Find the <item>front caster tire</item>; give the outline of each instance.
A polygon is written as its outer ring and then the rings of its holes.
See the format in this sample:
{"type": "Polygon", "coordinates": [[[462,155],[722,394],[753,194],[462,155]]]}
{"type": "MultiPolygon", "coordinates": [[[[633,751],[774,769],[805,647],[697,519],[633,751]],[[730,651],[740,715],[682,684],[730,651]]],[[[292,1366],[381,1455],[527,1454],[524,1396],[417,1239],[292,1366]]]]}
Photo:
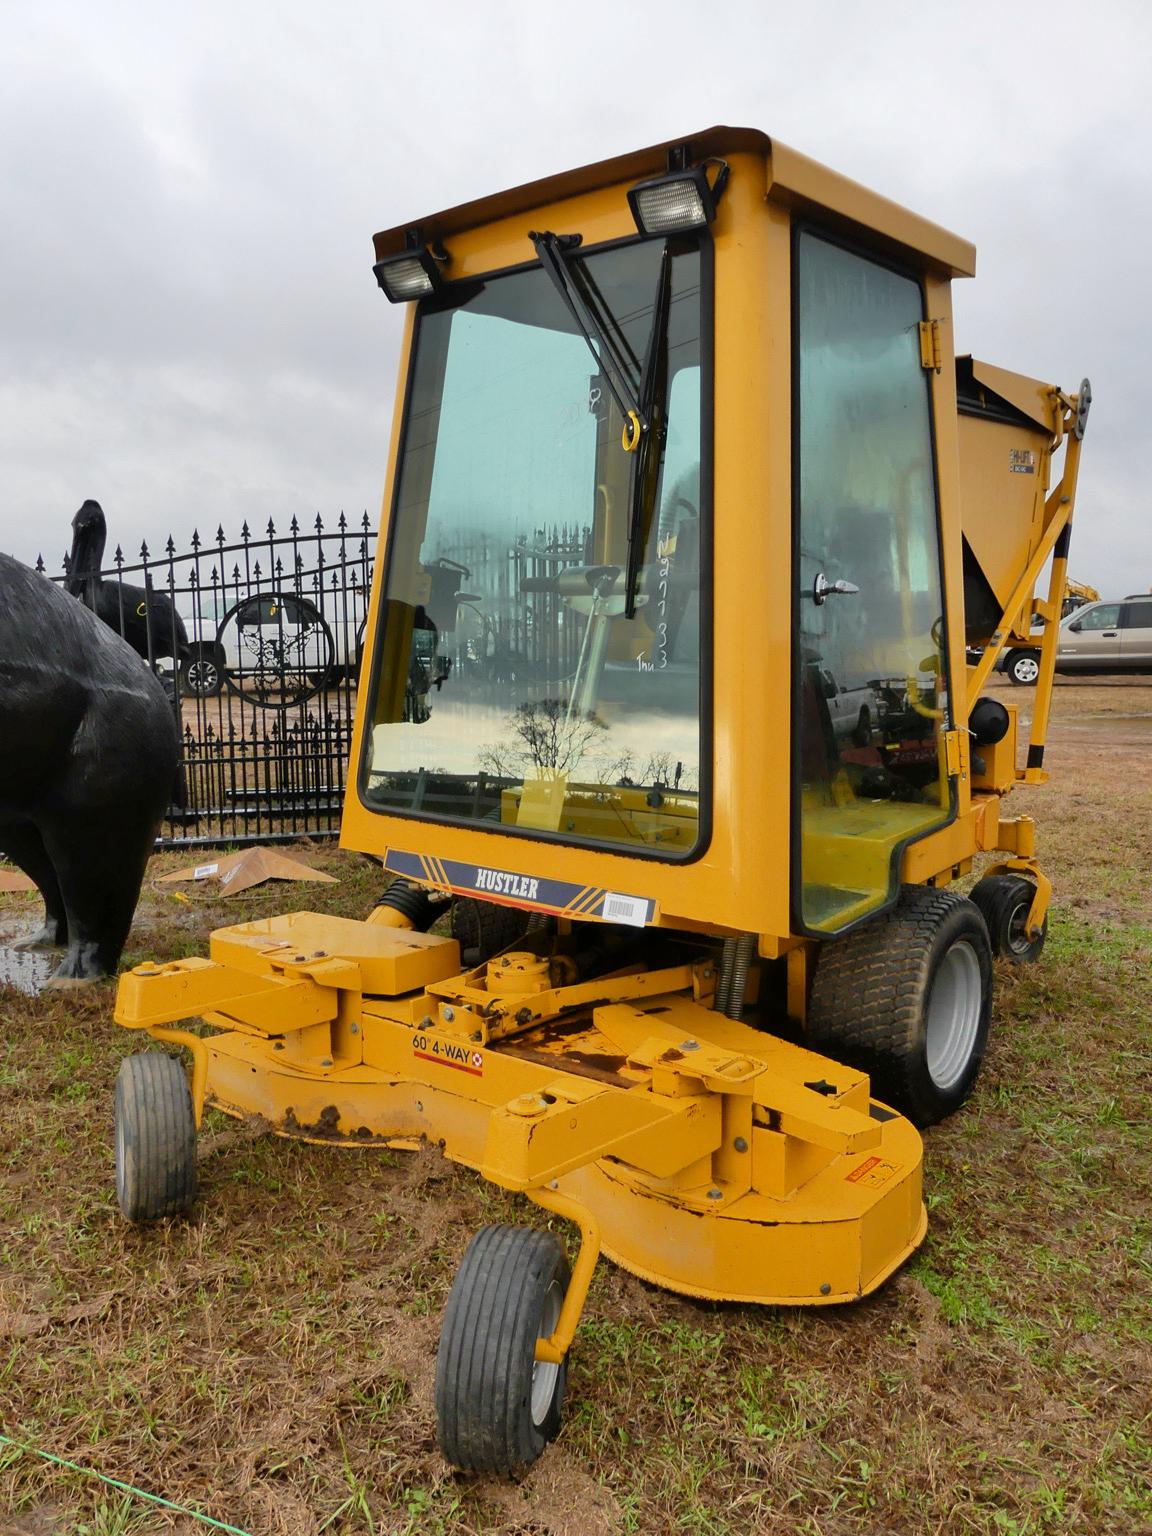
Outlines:
{"type": "Polygon", "coordinates": [[[986,1047],[991,1009],[992,967],[991,946],[984,918],[971,901],[953,892],[909,885],[904,889],[895,907],[844,937],[824,943],[817,958],[805,1044],[869,1075],[874,1096],[898,1110],[920,1128],[933,1124],[953,1113],[969,1096],[978,1076],[986,1047]]]}
{"type": "Polygon", "coordinates": [[[121,1063],[117,1079],[115,1109],[116,1192],[120,1208],[127,1221],[139,1223],[182,1214],[193,1205],[197,1192],[196,1129],[192,1098],[185,1069],[177,1058],[154,1051],[130,1056],[121,1063]]]}
{"type": "Polygon", "coordinates": [[[492,1224],[481,1229],[469,1246],[453,1284],[445,1312],[438,1350],[435,1395],[439,1445],[446,1460],[462,1470],[508,1476],[533,1463],[559,1431],[568,1365],[535,1361],[536,1340],[554,1331],[570,1278],[569,1267],[560,1241],[550,1232],[492,1224]]]}
{"type": "Polygon", "coordinates": [[[1014,875],[993,875],[980,880],[970,893],[970,899],[981,911],[988,929],[993,954],[1004,957],[1016,963],[1031,963],[1038,959],[1044,947],[1048,925],[1046,913],[1039,937],[1029,938],[1026,923],[1035,894],[1035,886],[1026,877],[1014,875]]]}

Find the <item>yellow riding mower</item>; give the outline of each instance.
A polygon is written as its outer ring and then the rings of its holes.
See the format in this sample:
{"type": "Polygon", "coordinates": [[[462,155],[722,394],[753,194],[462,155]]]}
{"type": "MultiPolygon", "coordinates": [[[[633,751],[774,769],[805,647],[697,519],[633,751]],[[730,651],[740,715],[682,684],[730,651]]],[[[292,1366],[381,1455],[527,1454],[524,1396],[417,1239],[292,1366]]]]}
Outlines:
{"type": "Polygon", "coordinates": [[[649,1281],[695,1297],[765,1303],[842,1303],[869,1293],[909,1256],[925,1234],[919,1129],[954,1111],[972,1091],[988,1041],[993,954],[1032,960],[1042,948],[1050,888],[1035,859],[1032,821],[1003,814],[1009,789],[1040,781],[1087,388],[1074,395],[953,353],[951,281],[974,272],[969,244],[752,130],[717,128],[476,201],[378,234],[375,274],[388,299],[408,306],[400,379],[341,844],[376,856],[394,879],[366,922],[302,912],[216,931],[207,958],[141,965],[121,979],[117,1022],[188,1050],[193,1070],[156,1051],[126,1059],[117,1086],[117,1183],[124,1215],[137,1222],[181,1212],[195,1197],[195,1134],[205,1105],[266,1119],[281,1135],[360,1147],[431,1145],[580,1230],[573,1267],[553,1230],[487,1226],[468,1249],[447,1305],[435,1386],[441,1447],[458,1467],[506,1473],[535,1459],[559,1425],[567,1358],[599,1253],[649,1281]],[[1016,710],[982,694],[999,653],[1045,620],[1030,740],[1018,743],[1016,710]],[[997,857],[969,897],[949,888],[985,852],[997,857]]]}

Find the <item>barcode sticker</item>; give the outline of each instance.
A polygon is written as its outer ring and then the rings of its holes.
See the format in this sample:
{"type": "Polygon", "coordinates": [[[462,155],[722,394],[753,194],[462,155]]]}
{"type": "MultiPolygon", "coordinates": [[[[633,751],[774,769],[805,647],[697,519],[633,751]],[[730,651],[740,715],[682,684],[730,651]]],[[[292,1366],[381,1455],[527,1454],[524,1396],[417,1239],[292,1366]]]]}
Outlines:
{"type": "Polygon", "coordinates": [[[219,867],[219,863],[211,863],[195,867],[193,874],[193,878],[197,880],[207,878],[217,873],[219,867]]]}
{"type": "Polygon", "coordinates": [[[605,894],[602,910],[602,915],[605,920],[620,922],[632,926],[645,926],[648,914],[648,902],[644,899],[624,894],[609,892],[605,894]]]}

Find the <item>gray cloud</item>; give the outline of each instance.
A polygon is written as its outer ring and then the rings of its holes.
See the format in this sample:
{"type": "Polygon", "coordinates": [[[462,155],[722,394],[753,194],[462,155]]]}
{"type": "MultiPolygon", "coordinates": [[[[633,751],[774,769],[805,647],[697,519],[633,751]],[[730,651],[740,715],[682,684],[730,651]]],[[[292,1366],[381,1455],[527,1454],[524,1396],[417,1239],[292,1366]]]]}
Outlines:
{"type": "Polygon", "coordinates": [[[995,362],[1073,387],[1089,372],[1098,398],[1085,458],[1072,569],[1111,593],[1152,585],[1144,468],[1142,281],[1150,219],[1152,116],[1145,79],[1152,15],[1137,1],[1024,6],[873,3],[753,3],[548,6],[504,3],[416,8],[203,3],[178,15],[156,5],[48,3],[0,12],[6,80],[0,103],[0,458],[5,469],[0,548],[58,561],[72,512],[86,495],[100,499],[124,548],[205,527],[378,508],[395,378],[400,319],[372,285],[370,236],[379,226],[716,121],[751,122],[976,241],[980,276],[956,287],[957,345],[995,362]]]}

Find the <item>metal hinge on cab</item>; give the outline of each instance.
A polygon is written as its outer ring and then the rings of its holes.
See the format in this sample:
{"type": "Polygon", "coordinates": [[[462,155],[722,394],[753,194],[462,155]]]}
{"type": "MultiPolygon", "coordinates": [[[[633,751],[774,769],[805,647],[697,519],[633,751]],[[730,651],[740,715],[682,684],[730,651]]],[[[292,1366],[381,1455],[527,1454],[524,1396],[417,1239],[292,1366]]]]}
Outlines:
{"type": "Polygon", "coordinates": [[[949,778],[960,776],[962,771],[961,740],[959,731],[954,730],[945,730],[943,736],[946,774],[949,778]]]}
{"type": "Polygon", "coordinates": [[[919,322],[919,334],[922,367],[940,373],[943,359],[940,320],[933,320],[919,322]]]}

